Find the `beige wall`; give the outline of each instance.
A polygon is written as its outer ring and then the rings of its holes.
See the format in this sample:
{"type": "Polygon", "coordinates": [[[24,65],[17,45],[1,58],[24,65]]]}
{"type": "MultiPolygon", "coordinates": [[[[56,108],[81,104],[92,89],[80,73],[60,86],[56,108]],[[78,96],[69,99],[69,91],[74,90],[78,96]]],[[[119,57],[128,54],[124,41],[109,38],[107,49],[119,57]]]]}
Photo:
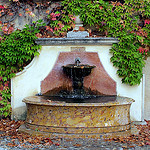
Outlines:
{"type": "Polygon", "coordinates": [[[144,109],[144,119],[149,120],[150,120],[150,58],[149,58],[145,61],[146,63],[145,67],[143,71],[143,72],[145,75],[145,94],[144,109]]]}

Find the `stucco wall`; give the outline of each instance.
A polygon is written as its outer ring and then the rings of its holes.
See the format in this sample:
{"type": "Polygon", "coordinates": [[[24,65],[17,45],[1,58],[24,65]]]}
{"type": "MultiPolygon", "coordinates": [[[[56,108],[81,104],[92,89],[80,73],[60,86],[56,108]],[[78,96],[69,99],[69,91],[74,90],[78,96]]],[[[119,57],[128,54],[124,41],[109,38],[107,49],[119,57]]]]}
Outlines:
{"type": "MultiPolygon", "coordinates": [[[[12,79],[12,103],[13,117],[17,119],[18,118],[24,113],[26,108],[24,103],[22,101],[24,97],[35,95],[35,94],[40,93],[40,83],[48,74],[52,69],[56,61],[58,55],[60,51],[67,52],[69,52],[73,46],[43,46],[39,57],[35,57],[33,61],[22,73],[18,73],[16,77],[12,79]]],[[[113,67],[113,65],[110,61],[111,54],[109,52],[109,48],[110,50],[111,46],[104,45],[102,46],[85,46],[87,52],[98,52],[98,54],[106,72],[110,75],[110,77],[114,79],[117,83],[117,93],[119,96],[123,96],[132,98],[136,101],[132,104],[131,109],[131,120],[141,121],[142,115],[142,87],[142,83],[138,86],[130,87],[132,86],[125,85],[121,83],[121,79],[118,77],[116,73],[117,69],[113,67]]],[[[81,45],[76,45],[76,47],[84,47],[81,45]]]]}
{"type": "Polygon", "coordinates": [[[145,73],[145,94],[144,109],[144,119],[149,120],[150,120],[150,58],[149,58],[145,61],[146,63],[145,68],[143,70],[144,75],[145,73]]]}

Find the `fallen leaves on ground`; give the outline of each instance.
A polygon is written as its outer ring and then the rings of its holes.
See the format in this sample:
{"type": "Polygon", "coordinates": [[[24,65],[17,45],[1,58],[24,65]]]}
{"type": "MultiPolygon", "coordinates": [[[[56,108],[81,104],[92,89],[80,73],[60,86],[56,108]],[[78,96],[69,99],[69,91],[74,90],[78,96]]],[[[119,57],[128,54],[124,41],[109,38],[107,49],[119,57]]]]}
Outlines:
{"type": "Polygon", "coordinates": [[[32,143],[33,144],[38,145],[40,144],[45,145],[51,145],[53,144],[57,146],[61,145],[58,143],[54,143],[50,138],[40,137],[33,137],[28,134],[22,133],[19,132],[18,129],[23,123],[24,125],[24,121],[16,121],[7,119],[3,119],[1,120],[0,121],[0,138],[4,137],[8,137],[6,138],[11,140],[11,142],[6,144],[8,145],[7,146],[13,147],[17,147],[18,146],[15,141],[18,140],[21,146],[25,148],[32,148],[32,143]],[[27,145],[24,144],[26,143],[30,143],[31,145],[31,146],[27,145]]]}
{"type": "Polygon", "coordinates": [[[76,144],[72,146],[78,147],[81,147],[83,145],[81,144],[76,144]]]}
{"type": "MultiPolygon", "coordinates": [[[[17,121],[6,119],[1,119],[0,122],[0,138],[6,137],[5,138],[9,139],[10,142],[7,143],[7,146],[13,147],[17,147],[18,146],[16,141],[19,141],[19,145],[25,148],[32,148],[33,145],[37,145],[41,144],[45,146],[54,145],[59,146],[60,144],[61,138],[59,139],[53,139],[42,137],[37,137],[39,136],[33,137],[24,133],[20,133],[18,130],[19,127],[23,124],[24,124],[24,121],[17,121]],[[26,143],[28,143],[31,145],[26,145],[26,143]],[[52,141],[55,140],[55,142],[52,141]]],[[[122,148],[127,149],[128,147],[133,148],[135,147],[135,145],[141,146],[150,145],[150,121],[145,121],[148,123],[145,125],[136,125],[139,131],[139,133],[138,135],[134,135],[134,134],[128,137],[121,137],[109,139],[106,140],[109,141],[113,141],[117,143],[118,142],[127,144],[127,146],[123,146],[122,148]]],[[[79,144],[74,145],[78,147],[82,146],[79,144]]],[[[69,139],[69,141],[72,141],[72,139],[69,139]]]]}
{"type": "MultiPolygon", "coordinates": [[[[132,134],[132,135],[128,137],[124,137],[112,138],[106,140],[108,141],[112,141],[116,142],[125,143],[129,146],[128,147],[136,147],[134,146],[136,145],[141,146],[150,145],[150,119],[149,121],[145,120],[147,124],[145,125],[136,125],[137,129],[139,130],[139,134],[137,135],[132,134]],[[135,145],[133,145],[134,143],[135,145]]],[[[128,146],[123,146],[122,148],[126,149],[127,147],[128,146]]]]}

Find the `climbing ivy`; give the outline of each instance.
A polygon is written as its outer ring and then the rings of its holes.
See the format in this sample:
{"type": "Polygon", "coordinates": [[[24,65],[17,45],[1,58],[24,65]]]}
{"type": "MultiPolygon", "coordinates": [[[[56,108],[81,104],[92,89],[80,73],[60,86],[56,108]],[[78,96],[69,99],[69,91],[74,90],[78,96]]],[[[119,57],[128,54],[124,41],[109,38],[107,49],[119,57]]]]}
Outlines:
{"type": "Polygon", "coordinates": [[[28,64],[32,59],[34,56],[39,55],[38,49],[39,51],[40,47],[40,46],[35,43],[35,40],[38,38],[34,35],[37,34],[39,31],[39,27],[44,25],[46,24],[41,24],[42,22],[42,20],[37,21],[39,22],[35,22],[31,25],[26,25],[24,29],[22,30],[17,30],[12,33],[8,35],[4,35],[0,42],[0,105],[0,116],[3,117],[7,117],[11,112],[11,108],[9,100],[10,100],[11,96],[9,85],[9,80],[13,77],[14,77],[16,72],[21,71],[22,71],[24,66],[28,64]]]}
{"type": "Polygon", "coordinates": [[[112,54],[111,61],[114,66],[118,68],[117,73],[122,79],[122,82],[127,84],[132,85],[140,84],[142,76],[142,69],[144,66],[144,58],[149,57],[150,43],[150,30],[149,26],[150,22],[150,4],[148,0],[127,0],[123,3],[117,2],[106,2],[102,0],[97,1],[97,0],[93,1],[89,0],[83,1],[85,0],[63,0],[63,6],[67,9],[70,14],[80,15],[81,20],[83,21],[85,26],[90,24],[90,27],[95,26],[98,31],[102,32],[104,36],[113,37],[118,38],[119,42],[117,44],[113,44],[112,48],[110,51],[112,54]]]}

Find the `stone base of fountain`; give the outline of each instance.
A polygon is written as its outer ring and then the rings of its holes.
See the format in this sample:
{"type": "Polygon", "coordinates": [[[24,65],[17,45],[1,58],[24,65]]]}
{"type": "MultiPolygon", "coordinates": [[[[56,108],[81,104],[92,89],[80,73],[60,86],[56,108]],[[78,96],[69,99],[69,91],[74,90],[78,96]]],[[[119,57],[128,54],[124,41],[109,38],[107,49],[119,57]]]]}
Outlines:
{"type": "Polygon", "coordinates": [[[30,129],[28,128],[24,125],[22,125],[19,129],[20,132],[30,134],[32,136],[38,136],[52,138],[70,138],[68,139],[77,138],[84,138],[101,139],[117,138],[120,137],[127,137],[134,134],[135,135],[139,133],[139,132],[136,127],[135,127],[133,123],[131,127],[129,130],[127,130],[118,132],[104,133],[92,133],[88,134],[82,133],[78,134],[80,133],[74,133],[70,134],[64,133],[56,133],[46,132],[35,130],[30,129]]]}
{"type": "Polygon", "coordinates": [[[31,96],[33,97],[28,97],[23,100],[27,106],[27,116],[25,126],[20,127],[20,131],[32,134],[33,135],[38,135],[52,137],[80,137],[84,138],[88,137],[93,138],[107,138],[111,137],[122,136],[120,135],[126,136],[133,133],[131,129],[130,112],[130,106],[134,100],[130,98],[122,97],[116,97],[116,100],[114,101],[86,103],[68,103],[64,101],[57,101],[51,100],[42,96],[31,96]]]}

